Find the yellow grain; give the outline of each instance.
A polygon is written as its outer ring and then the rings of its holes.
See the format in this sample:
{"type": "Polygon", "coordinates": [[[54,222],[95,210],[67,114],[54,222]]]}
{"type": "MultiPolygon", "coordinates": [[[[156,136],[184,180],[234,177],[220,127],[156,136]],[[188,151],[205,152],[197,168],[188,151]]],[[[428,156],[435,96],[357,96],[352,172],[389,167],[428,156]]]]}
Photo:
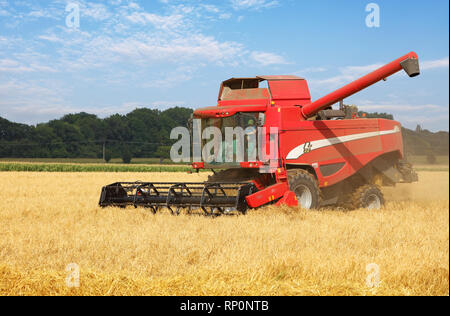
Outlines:
{"type": "Polygon", "coordinates": [[[212,218],[189,216],[174,217],[165,212],[155,216],[143,209],[100,209],[97,205],[102,185],[120,181],[204,181],[208,174],[140,173],[10,173],[0,173],[0,295],[449,295],[449,172],[420,172],[420,183],[384,190],[389,204],[382,210],[374,212],[364,210],[346,211],[331,209],[307,212],[299,209],[268,207],[250,212],[248,216],[212,218]],[[80,268],[80,289],[66,287],[66,265],[76,263],[80,268]],[[366,265],[375,262],[380,268],[380,285],[376,289],[366,286],[366,265]]]}

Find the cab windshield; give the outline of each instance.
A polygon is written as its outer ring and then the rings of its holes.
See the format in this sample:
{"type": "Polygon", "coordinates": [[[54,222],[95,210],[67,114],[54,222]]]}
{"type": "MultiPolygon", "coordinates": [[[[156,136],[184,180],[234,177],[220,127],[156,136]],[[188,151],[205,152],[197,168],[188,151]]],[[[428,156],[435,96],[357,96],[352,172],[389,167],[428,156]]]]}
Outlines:
{"type": "Polygon", "coordinates": [[[223,165],[224,167],[239,166],[241,162],[252,162],[257,161],[258,157],[257,145],[258,141],[258,127],[264,127],[264,113],[254,112],[241,112],[232,116],[223,118],[206,118],[201,120],[202,136],[202,146],[204,154],[204,158],[207,164],[218,165],[223,165]]]}
{"type": "Polygon", "coordinates": [[[202,132],[208,127],[216,127],[221,130],[221,131],[224,136],[226,127],[233,127],[231,128],[240,127],[244,129],[244,130],[249,127],[258,127],[258,126],[262,127],[264,124],[264,113],[238,113],[232,116],[223,118],[212,118],[202,119],[202,132]]]}

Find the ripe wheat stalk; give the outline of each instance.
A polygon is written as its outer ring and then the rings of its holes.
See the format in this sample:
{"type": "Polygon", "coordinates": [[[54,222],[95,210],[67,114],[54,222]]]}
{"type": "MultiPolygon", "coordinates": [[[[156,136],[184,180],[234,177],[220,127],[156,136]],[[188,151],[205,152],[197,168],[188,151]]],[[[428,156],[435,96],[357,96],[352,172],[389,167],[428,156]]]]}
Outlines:
{"type": "Polygon", "coordinates": [[[420,172],[420,183],[384,190],[389,204],[382,210],[373,212],[365,210],[346,211],[331,209],[310,212],[292,208],[268,207],[250,212],[247,216],[212,218],[189,216],[174,217],[165,212],[154,216],[144,209],[101,209],[97,207],[100,189],[103,185],[119,181],[204,181],[208,174],[145,173],[26,173],[9,172],[0,174],[0,295],[449,295],[449,172],[420,172]],[[74,262],[80,268],[80,287],[68,287],[66,266],[74,262]],[[377,287],[368,287],[366,266],[373,263],[380,267],[380,282],[377,287]]]}

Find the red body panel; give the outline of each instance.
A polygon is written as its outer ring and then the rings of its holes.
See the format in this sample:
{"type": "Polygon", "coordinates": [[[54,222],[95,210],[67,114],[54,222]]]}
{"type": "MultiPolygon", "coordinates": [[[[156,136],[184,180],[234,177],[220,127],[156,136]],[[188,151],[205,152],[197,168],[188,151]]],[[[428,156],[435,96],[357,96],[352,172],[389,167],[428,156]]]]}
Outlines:
{"type": "Polygon", "coordinates": [[[260,191],[252,195],[246,197],[247,204],[252,208],[256,208],[271,202],[273,202],[282,197],[289,190],[288,183],[278,183],[260,191]]]}
{"type": "Polygon", "coordinates": [[[401,130],[399,122],[380,119],[357,119],[353,120],[329,121],[303,121],[299,124],[284,123],[280,136],[280,151],[281,157],[286,157],[286,165],[305,165],[312,166],[315,170],[321,187],[331,186],[354,174],[371,161],[380,155],[391,152],[397,152],[400,158],[403,153],[401,130]],[[342,164],[342,168],[335,173],[323,177],[320,166],[342,164]],[[296,155],[289,157],[290,152],[299,147],[300,156],[296,157],[296,155]]]}
{"type": "Polygon", "coordinates": [[[306,80],[292,80],[286,81],[277,80],[273,81],[269,81],[269,86],[272,98],[273,101],[280,100],[296,100],[301,101],[296,104],[302,104],[301,100],[302,101],[310,101],[311,97],[310,96],[309,89],[306,80]]]}
{"type": "Polygon", "coordinates": [[[286,205],[289,206],[296,206],[298,205],[298,201],[297,197],[295,193],[291,191],[287,191],[283,196],[276,204],[278,206],[286,205]]]}

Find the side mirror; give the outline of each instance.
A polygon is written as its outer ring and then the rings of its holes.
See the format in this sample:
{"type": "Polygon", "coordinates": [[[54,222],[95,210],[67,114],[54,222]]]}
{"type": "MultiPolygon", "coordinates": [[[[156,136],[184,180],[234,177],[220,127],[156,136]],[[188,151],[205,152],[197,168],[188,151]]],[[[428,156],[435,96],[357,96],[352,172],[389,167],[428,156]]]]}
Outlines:
{"type": "Polygon", "coordinates": [[[265,125],[265,114],[263,113],[259,113],[258,122],[257,121],[257,126],[262,127],[265,125]]]}

